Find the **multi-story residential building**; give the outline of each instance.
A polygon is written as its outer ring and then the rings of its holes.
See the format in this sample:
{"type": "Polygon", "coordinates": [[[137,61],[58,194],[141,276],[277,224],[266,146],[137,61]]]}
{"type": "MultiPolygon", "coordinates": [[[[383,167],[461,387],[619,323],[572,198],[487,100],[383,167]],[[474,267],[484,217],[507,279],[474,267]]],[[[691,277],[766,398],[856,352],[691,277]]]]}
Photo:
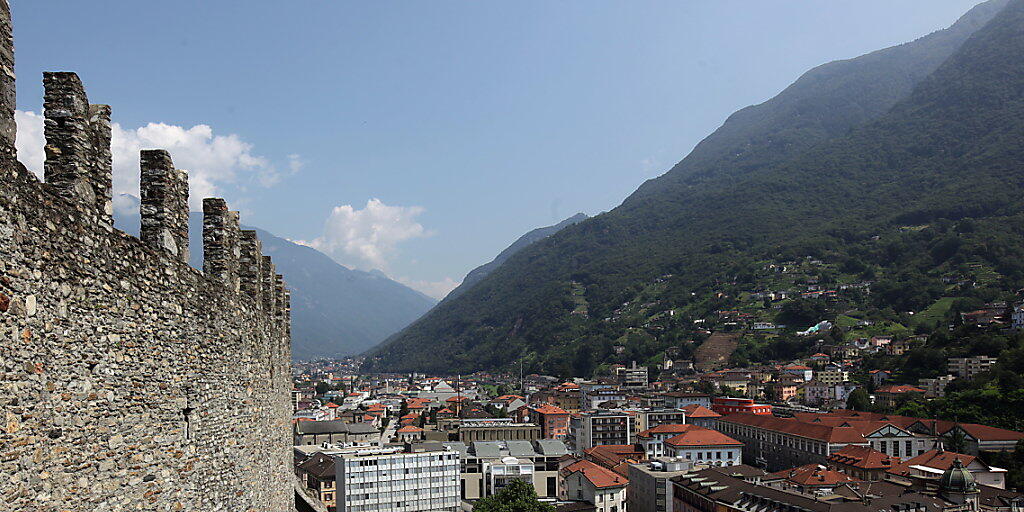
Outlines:
{"type": "Polygon", "coordinates": [[[635,413],[631,411],[614,410],[594,411],[584,412],[570,419],[570,432],[567,442],[569,449],[578,455],[582,455],[585,450],[600,445],[618,445],[631,444],[635,442],[636,424],[635,413]]]}
{"type": "Polygon", "coordinates": [[[543,403],[544,404],[530,405],[525,407],[516,412],[526,421],[541,427],[540,437],[544,439],[564,439],[568,436],[569,424],[569,413],[561,408],[549,404],[543,403]]]}
{"type": "Polygon", "coordinates": [[[813,377],[814,373],[812,368],[804,365],[793,364],[785,366],[781,369],[780,373],[793,375],[805,381],[810,381],[813,377]]]}
{"type": "Polygon", "coordinates": [[[886,370],[876,369],[869,372],[870,376],[875,387],[879,387],[885,382],[891,379],[892,375],[890,371],[886,370]]]}
{"type": "Polygon", "coordinates": [[[831,386],[844,383],[849,381],[849,371],[843,367],[835,364],[825,365],[823,369],[814,373],[814,379],[826,385],[831,386]]]}
{"type": "Polygon", "coordinates": [[[819,405],[833,399],[832,387],[815,379],[806,383],[803,387],[802,403],[809,405],[819,405]]]}
{"type": "Polygon", "coordinates": [[[765,387],[766,394],[771,401],[779,403],[785,403],[797,396],[798,385],[791,381],[783,380],[781,381],[775,381],[768,384],[765,387]]]}
{"type": "Polygon", "coordinates": [[[648,429],[667,424],[682,424],[686,423],[686,413],[681,409],[676,409],[644,409],[636,411],[636,430],[639,431],[648,429]]]}
{"type": "Polygon", "coordinates": [[[715,412],[722,415],[727,415],[735,413],[749,413],[761,415],[772,415],[772,405],[755,403],[751,398],[742,398],[716,397],[713,401],[711,408],[715,412]]]}
{"type": "Polygon", "coordinates": [[[623,387],[630,388],[646,388],[648,385],[648,367],[639,365],[634,360],[629,367],[615,367],[615,374],[618,381],[623,387]]]}
{"type": "Polygon", "coordinates": [[[666,406],[683,409],[691,405],[696,405],[708,408],[711,406],[712,397],[706,393],[689,392],[670,392],[664,394],[665,402],[666,406]]]}
{"type": "Polygon", "coordinates": [[[669,439],[664,442],[666,456],[691,461],[694,465],[719,466],[730,466],[742,464],[743,443],[717,431],[700,427],[693,427],[669,439]]]}
{"type": "Polygon", "coordinates": [[[575,413],[581,411],[581,391],[580,386],[574,383],[564,383],[551,389],[540,391],[530,396],[530,403],[548,403],[560,408],[570,413],[575,413]]]}
{"type": "Polygon", "coordinates": [[[867,446],[867,442],[859,431],[849,426],[833,426],[802,422],[795,419],[745,413],[736,413],[719,418],[718,425],[719,431],[743,443],[743,460],[747,463],[774,471],[814,463],[823,464],[829,455],[850,444],[867,446]]]}
{"type": "Polygon", "coordinates": [[[579,501],[591,504],[597,512],[625,512],[626,498],[626,489],[629,483],[627,478],[604,467],[587,460],[580,460],[567,466],[560,471],[560,499],[567,500],[579,501]]]}
{"type": "Polygon", "coordinates": [[[595,409],[605,402],[620,402],[626,400],[626,394],[617,388],[606,384],[585,384],[581,386],[581,410],[590,410],[595,409]]]}
{"type": "Polygon", "coordinates": [[[924,390],[924,394],[925,398],[937,398],[945,396],[945,389],[956,377],[952,375],[946,375],[933,378],[923,378],[919,380],[918,387],[924,390]]]}
{"type": "Polygon", "coordinates": [[[631,512],[666,512],[671,510],[671,479],[687,473],[692,470],[692,464],[684,459],[661,457],[644,462],[630,465],[628,473],[629,484],[627,488],[627,509],[631,512]]]}
{"type": "Polygon", "coordinates": [[[335,454],[337,487],[337,511],[342,512],[374,512],[378,511],[417,512],[426,510],[458,512],[460,508],[460,462],[458,452],[448,449],[415,453],[404,453],[398,448],[380,448],[335,454]]]}
{"type": "MultiPolygon", "coordinates": [[[[493,441],[468,443],[446,442],[441,444],[459,453],[460,457],[460,497],[465,500],[474,500],[493,495],[514,479],[523,480],[532,485],[540,498],[556,498],[558,493],[557,485],[559,465],[559,459],[569,454],[563,442],[558,440],[537,440],[535,441],[493,441]]],[[[412,447],[414,451],[431,449],[435,442],[412,447]]]]}
{"type": "Polygon", "coordinates": [[[974,356],[976,357],[958,358],[949,358],[947,367],[949,373],[954,375],[959,378],[972,379],[981,373],[989,370],[997,361],[997,357],[983,356],[974,356]]]}

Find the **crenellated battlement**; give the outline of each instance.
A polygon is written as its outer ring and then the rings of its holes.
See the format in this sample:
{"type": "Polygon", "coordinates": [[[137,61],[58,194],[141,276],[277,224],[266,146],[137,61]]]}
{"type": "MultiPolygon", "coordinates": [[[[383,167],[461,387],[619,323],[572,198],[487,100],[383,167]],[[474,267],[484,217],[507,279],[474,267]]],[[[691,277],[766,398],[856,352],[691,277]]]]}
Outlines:
{"type": "Polygon", "coordinates": [[[71,71],[44,73],[45,163],[43,184],[16,160],[14,113],[14,54],[8,1],[0,0],[0,341],[0,441],[5,456],[0,457],[0,494],[11,510],[236,510],[275,512],[293,509],[290,415],[290,294],[254,230],[241,231],[239,215],[221,198],[203,199],[203,271],[190,268],[188,174],[175,166],[168,152],[159,148],[140,152],[140,236],[136,238],[112,227],[111,107],[90,103],[80,77],[71,71]]]}

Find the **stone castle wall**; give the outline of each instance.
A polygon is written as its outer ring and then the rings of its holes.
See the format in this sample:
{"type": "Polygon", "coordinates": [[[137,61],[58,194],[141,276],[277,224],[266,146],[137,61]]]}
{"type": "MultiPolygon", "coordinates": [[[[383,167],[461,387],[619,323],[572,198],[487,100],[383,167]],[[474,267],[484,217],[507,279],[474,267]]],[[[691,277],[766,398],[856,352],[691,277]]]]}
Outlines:
{"type": "Polygon", "coordinates": [[[14,78],[10,15],[6,0],[0,0],[0,509],[23,511],[285,511],[294,509],[291,469],[289,296],[269,257],[263,256],[255,232],[238,230],[238,216],[220,199],[204,200],[204,271],[188,267],[187,178],[164,151],[143,151],[141,159],[141,240],[112,228],[110,205],[110,107],[89,104],[79,78],[71,72],[45,74],[46,183],[42,183],[14,159],[14,78]]]}

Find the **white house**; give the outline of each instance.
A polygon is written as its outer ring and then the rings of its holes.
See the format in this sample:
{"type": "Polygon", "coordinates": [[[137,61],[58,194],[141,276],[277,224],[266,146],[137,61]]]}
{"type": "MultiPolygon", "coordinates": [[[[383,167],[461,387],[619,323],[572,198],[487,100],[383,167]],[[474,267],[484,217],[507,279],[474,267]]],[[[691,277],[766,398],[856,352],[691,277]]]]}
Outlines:
{"type": "Polygon", "coordinates": [[[588,460],[581,460],[564,467],[559,473],[559,497],[564,500],[582,501],[592,503],[598,512],[625,512],[626,496],[626,490],[629,480],[621,475],[588,460]]]}
{"type": "Polygon", "coordinates": [[[665,454],[664,442],[693,428],[693,425],[679,424],[663,424],[643,431],[637,434],[636,440],[644,449],[648,458],[663,457],[665,454]]]}
{"type": "Polygon", "coordinates": [[[701,427],[694,426],[690,429],[665,441],[664,446],[666,456],[680,458],[692,461],[695,466],[705,465],[710,466],[731,466],[741,464],[743,443],[717,431],[701,427]]]}

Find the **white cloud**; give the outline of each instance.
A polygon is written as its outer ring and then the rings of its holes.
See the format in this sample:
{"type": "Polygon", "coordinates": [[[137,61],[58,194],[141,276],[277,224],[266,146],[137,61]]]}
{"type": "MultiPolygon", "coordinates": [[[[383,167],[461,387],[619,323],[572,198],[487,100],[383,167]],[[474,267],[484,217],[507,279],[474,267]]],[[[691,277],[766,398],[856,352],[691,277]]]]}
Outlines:
{"type": "Polygon", "coordinates": [[[378,269],[386,271],[399,243],[410,239],[426,237],[431,235],[416,219],[425,209],[417,206],[404,207],[387,205],[375,198],[369,200],[363,209],[356,209],[349,204],[333,208],[325,224],[323,235],[310,241],[296,241],[323,252],[345,266],[366,270],[378,269]]]}
{"type": "MultiPolygon", "coordinates": [[[[124,194],[135,196],[139,194],[139,152],[143,149],[165,149],[169,151],[177,168],[188,170],[190,186],[190,204],[193,209],[200,210],[202,198],[223,195],[226,186],[242,186],[253,180],[266,187],[276,184],[283,176],[266,158],[253,154],[253,146],[234,134],[216,135],[210,126],[201,124],[189,128],[161,123],[151,123],[135,129],[126,129],[117,123],[112,123],[113,191],[115,197],[124,194]]],[[[42,116],[33,112],[16,111],[16,119],[18,124],[17,145],[20,161],[42,179],[45,141],[42,116]]],[[[293,174],[301,168],[303,160],[297,155],[288,155],[289,173],[293,174]]]]}
{"type": "Polygon", "coordinates": [[[414,280],[402,277],[396,278],[395,280],[426,295],[439,300],[443,298],[461,283],[447,276],[439,281],[434,281],[414,280]]]}

